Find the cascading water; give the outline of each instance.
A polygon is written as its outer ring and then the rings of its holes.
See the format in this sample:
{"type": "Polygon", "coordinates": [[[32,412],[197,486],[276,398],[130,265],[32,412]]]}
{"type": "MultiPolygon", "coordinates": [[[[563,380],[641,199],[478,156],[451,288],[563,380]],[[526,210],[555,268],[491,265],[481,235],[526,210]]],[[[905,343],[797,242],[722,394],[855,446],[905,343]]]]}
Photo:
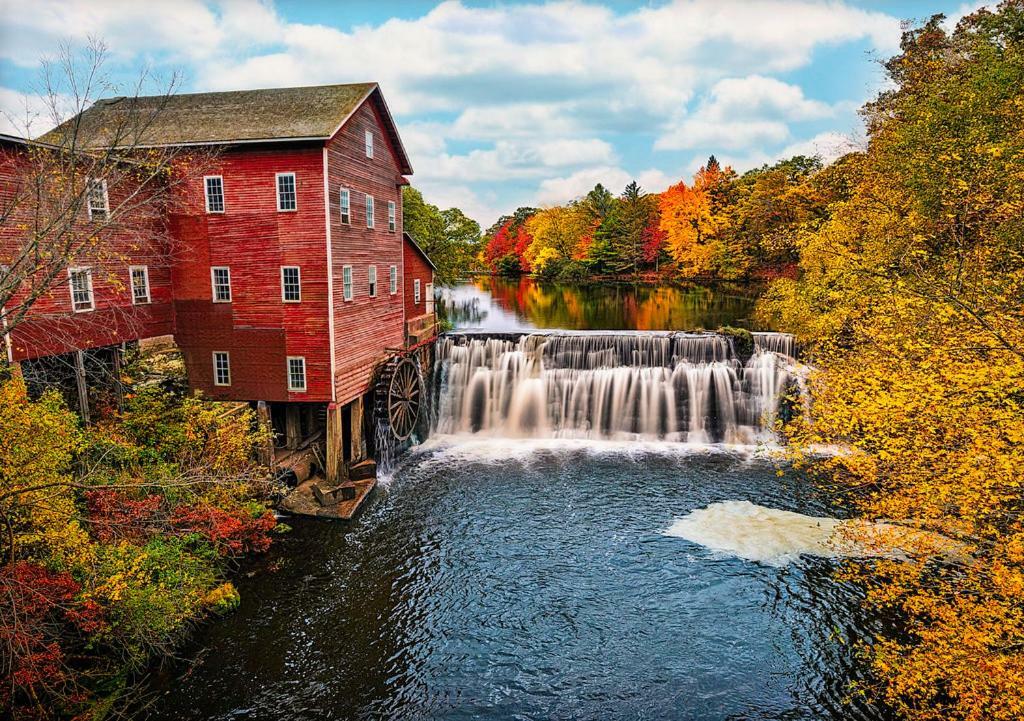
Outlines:
{"type": "Polygon", "coordinates": [[[776,333],[753,333],[754,349],[750,358],[740,359],[729,336],[711,333],[642,332],[539,332],[521,335],[450,334],[438,340],[434,382],[438,392],[434,431],[443,434],[484,434],[513,437],[558,437],[659,439],[692,443],[749,444],[768,438],[787,387],[797,380],[794,337],[776,333]]]}

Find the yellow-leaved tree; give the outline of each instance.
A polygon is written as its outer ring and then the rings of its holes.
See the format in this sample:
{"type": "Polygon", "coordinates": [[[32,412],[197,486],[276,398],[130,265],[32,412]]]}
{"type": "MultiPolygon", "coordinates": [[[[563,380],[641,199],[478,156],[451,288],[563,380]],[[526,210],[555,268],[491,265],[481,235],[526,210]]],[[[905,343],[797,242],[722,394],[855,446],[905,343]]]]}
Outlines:
{"type": "Polygon", "coordinates": [[[867,587],[867,602],[899,624],[864,647],[878,686],[863,689],[909,719],[999,721],[1024,718],[1024,486],[1024,131],[1024,0],[1010,0],[994,12],[982,10],[964,18],[951,33],[938,17],[904,35],[901,53],[885,64],[894,85],[866,107],[869,148],[826,171],[843,191],[820,228],[800,238],[800,279],[775,282],[760,305],[761,318],[800,335],[819,370],[810,380],[814,411],[787,428],[795,456],[823,481],[841,485],[866,517],[941,534],[955,553],[910,552],[909,557],[852,565],[847,572],[867,587]],[[822,461],[812,451],[822,445],[838,446],[846,451],[822,461]]]}

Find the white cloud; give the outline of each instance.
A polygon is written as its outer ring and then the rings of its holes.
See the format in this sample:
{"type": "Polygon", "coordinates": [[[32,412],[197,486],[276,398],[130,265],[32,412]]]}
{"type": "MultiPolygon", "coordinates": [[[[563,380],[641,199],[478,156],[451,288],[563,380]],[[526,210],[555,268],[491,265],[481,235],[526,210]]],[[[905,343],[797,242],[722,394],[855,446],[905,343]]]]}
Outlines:
{"type": "Polygon", "coordinates": [[[712,146],[732,150],[782,142],[790,136],[789,122],[819,119],[833,116],[837,109],[823,102],[806,98],[801,87],[760,75],[752,75],[744,78],[726,78],[716,83],[702,101],[693,115],[682,119],[656,140],[656,149],[682,149],[712,146]]]}
{"type": "Polygon", "coordinates": [[[33,93],[24,93],[8,88],[0,87],[0,132],[21,137],[35,137],[55,126],[55,119],[62,119],[72,113],[74,105],[71,98],[61,95],[56,95],[52,98],[33,93]]]}
{"type": "Polygon", "coordinates": [[[789,158],[797,155],[818,156],[827,164],[845,154],[859,150],[864,150],[865,142],[863,138],[859,138],[852,135],[829,131],[820,133],[809,139],[791,144],[782,150],[777,158],[782,159],[789,158]]]}
{"type": "Polygon", "coordinates": [[[660,192],[678,180],[656,169],[648,169],[633,175],[622,168],[611,166],[598,166],[577,171],[567,176],[544,179],[540,184],[536,197],[537,204],[544,206],[562,204],[580,197],[595,187],[599,182],[615,194],[620,193],[630,181],[636,180],[645,192],[660,192]]]}

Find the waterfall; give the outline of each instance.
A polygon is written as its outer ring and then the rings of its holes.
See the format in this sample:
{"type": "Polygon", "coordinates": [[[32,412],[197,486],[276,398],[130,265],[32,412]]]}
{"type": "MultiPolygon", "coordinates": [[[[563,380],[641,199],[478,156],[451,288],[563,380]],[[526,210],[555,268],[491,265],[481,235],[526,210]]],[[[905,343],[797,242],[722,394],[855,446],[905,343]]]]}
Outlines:
{"type": "Polygon", "coordinates": [[[520,334],[451,333],[438,340],[434,382],[438,397],[432,431],[444,434],[486,434],[502,437],[570,437],[623,439],[657,439],[698,444],[711,443],[748,444],[769,438],[782,398],[795,375],[795,344],[792,335],[773,333],[754,333],[754,352],[746,361],[738,357],[728,336],[711,333],[643,332],[551,332],[520,334]]]}

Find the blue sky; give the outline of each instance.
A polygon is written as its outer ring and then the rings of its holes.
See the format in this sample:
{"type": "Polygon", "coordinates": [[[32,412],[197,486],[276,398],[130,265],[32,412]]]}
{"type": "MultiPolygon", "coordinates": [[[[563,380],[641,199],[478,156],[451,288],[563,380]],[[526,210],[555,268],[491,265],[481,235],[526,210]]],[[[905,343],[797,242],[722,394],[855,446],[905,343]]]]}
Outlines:
{"type": "Polygon", "coordinates": [[[380,81],[416,170],[412,180],[434,204],[461,207],[485,226],[517,206],[563,203],[601,182],[617,191],[635,177],[646,190],[658,191],[691,174],[711,152],[740,171],[797,153],[820,154],[827,159],[863,142],[857,110],[885,81],[876,61],[897,51],[901,22],[941,12],[955,18],[985,3],[942,0],[890,2],[871,0],[674,0],[654,2],[446,2],[193,0],[130,2],[107,0],[36,0],[28,13],[22,0],[0,0],[0,127],[5,132],[42,133],[52,124],[38,99],[41,61],[63,42],[81,45],[90,37],[102,38],[109,49],[107,94],[123,94],[146,66],[165,82],[173,71],[181,73],[181,92],[365,81],[380,81]]]}

